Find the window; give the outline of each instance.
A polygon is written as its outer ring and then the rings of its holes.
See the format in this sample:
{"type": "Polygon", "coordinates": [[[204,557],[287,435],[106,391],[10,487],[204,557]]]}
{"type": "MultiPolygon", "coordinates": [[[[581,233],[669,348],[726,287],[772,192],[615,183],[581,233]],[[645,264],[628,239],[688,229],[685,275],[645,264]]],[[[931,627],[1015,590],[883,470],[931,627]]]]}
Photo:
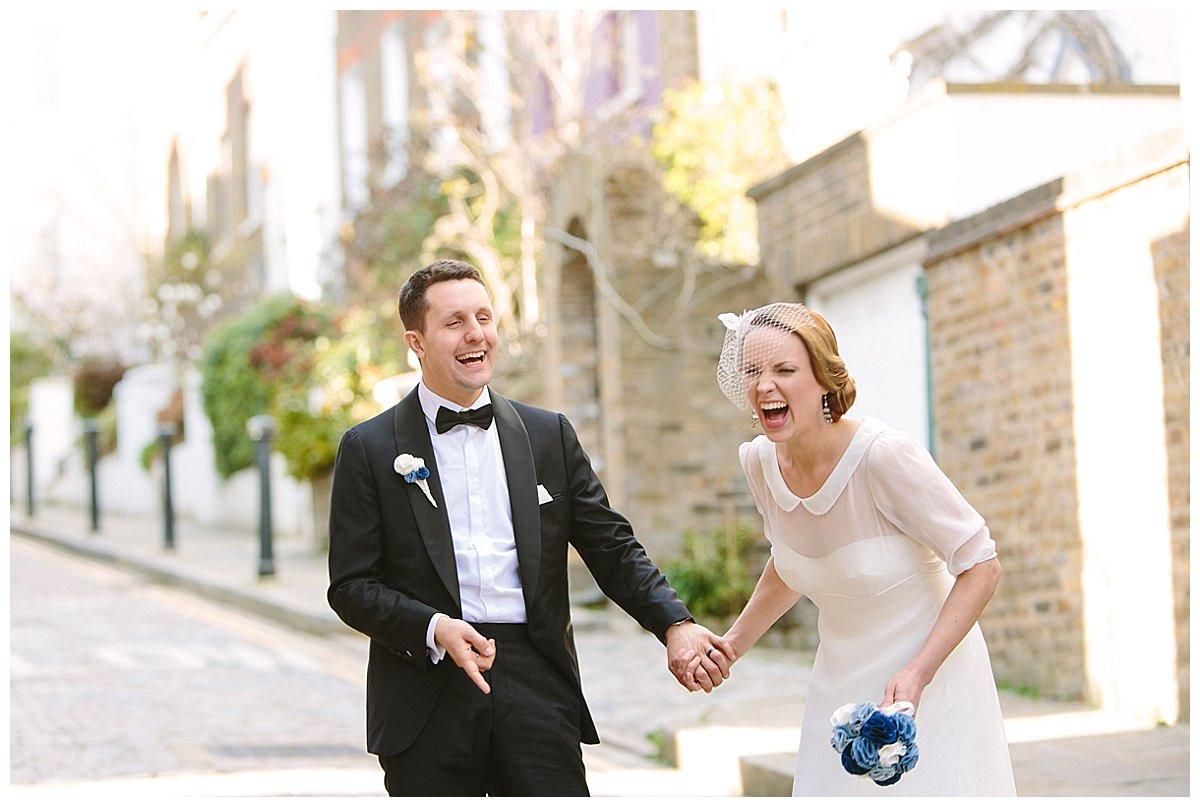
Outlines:
{"type": "Polygon", "coordinates": [[[598,28],[596,47],[596,68],[590,77],[587,97],[590,106],[600,118],[610,117],[639,102],[643,96],[640,11],[615,11],[607,13],[598,28]]]}

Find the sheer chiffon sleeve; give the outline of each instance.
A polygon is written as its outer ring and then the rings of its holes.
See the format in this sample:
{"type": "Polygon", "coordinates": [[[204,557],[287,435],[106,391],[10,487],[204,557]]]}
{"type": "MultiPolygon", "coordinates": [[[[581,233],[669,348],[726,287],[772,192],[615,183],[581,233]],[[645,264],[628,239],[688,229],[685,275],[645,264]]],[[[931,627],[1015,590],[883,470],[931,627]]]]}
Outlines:
{"type": "Polygon", "coordinates": [[[749,487],[754,499],[755,505],[760,515],[765,515],[764,504],[764,498],[767,494],[761,466],[757,456],[758,448],[754,442],[744,442],[739,447],[739,459],[749,487]]]}
{"type": "Polygon", "coordinates": [[[956,576],[974,565],[997,556],[995,543],[983,518],[966,500],[940,468],[922,445],[904,433],[889,429],[877,437],[866,460],[871,492],[879,511],[903,533],[930,548],[945,562],[950,573],[956,576]]]}

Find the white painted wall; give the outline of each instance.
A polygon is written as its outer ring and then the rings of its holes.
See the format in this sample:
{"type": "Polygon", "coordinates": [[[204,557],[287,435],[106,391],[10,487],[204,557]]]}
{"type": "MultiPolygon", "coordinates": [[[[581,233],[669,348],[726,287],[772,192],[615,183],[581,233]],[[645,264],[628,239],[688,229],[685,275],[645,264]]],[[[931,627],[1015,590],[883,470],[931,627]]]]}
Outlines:
{"type": "Polygon", "coordinates": [[[925,326],[916,284],[925,250],[924,240],[919,239],[811,285],[807,305],[828,319],[838,339],[839,350],[856,385],[857,399],[849,414],[874,416],[928,444],[928,416],[925,326]]]}
{"type": "MultiPolygon", "coordinates": [[[[141,451],[158,433],[156,414],[169,402],[175,384],[168,368],[154,364],[131,368],[113,390],[118,420],[117,451],[98,460],[97,483],[102,520],[105,512],[160,519],[162,511],[162,470],[157,460],[148,472],[140,464],[141,451]]],[[[215,469],[211,426],[204,413],[199,394],[200,375],[193,371],[185,380],[185,440],[171,450],[173,505],[178,519],[207,527],[257,532],[260,515],[258,470],[252,467],[222,481],[215,469]]],[[[71,378],[52,377],[34,380],[30,393],[30,419],[34,427],[35,507],[53,504],[87,509],[90,503],[90,483],[82,441],[83,422],[74,411],[71,378]]],[[[273,531],[281,538],[313,539],[311,486],[287,476],[285,459],[277,453],[272,455],[271,474],[273,531]]],[[[26,490],[25,451],[16,445],[10,455],[11,495],[14,507],[24,510],[26,490]]]]}
{"type": "Polygon", "coordinates": [[[1179,96],[1123,94],[970,93],[954,92],[950,97],[953,110],[952,137],[957,153],[954,194],[949,203],[952,218],[962,218],[1088,165],[1112,158],[1120,149],[1183,124],[1183,109],[1179,96]]]}
{"type": "MultiPolygon", "coordinates": [[[[1080,530],[1083,535],[1083,592],[1088,678],[1094,690],[1088,694],[1101,706],[1129,715],[1173,723],[1178,715],[1167,442],[1160,403],[1163,398],[1158,290],[1148,244],[1161,235],[1187,226],[1186,219],[1170,225],[1147,195],[1113,194],[1089,201],[1064,215],[1068,286],[1075,450],[1077,461],[1080,530]]],[[[1166,210],[1187,210],[1187,185],[1178,183],[1169,192],[1180,194],[1166,210]]]]}
{"type": "MultiPolygon", "coordinates": [[[[63,474],[75,455],[81,454],[75,444],[82,429],[75,423],[72,382],[69,377],[54,376],[37,379],[32,382],[29,394],[29,421],[33,427],[34,485],[35,497],[40,500],[50,485],[63,474]]],[[[25,466],[23,461],[16,472],[24,480],[25,466]]],[[[26,488],[21,487],[22,495],[26,488]]]]}

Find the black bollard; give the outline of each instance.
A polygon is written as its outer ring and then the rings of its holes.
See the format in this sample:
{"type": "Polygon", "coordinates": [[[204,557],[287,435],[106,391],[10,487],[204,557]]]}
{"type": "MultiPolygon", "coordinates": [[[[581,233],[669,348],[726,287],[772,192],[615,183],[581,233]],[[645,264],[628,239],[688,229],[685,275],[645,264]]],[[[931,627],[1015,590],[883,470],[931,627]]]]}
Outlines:
{"type": "Polygon", "coordinates": [[[170,455],[172,442],[177,430],[173,423],[160,423],[158,433],[163,469],[163,510],[164,532],[164,549],[170,551],[175,550],[175,521],[171,481],[171,470],[170,455]]]}
{"type": "Polygon", "coordinates": [[[268,415],[258,415],[247,420],[247,428],[250,436],[256,445],[256,456],[260,479],[260,553],[258,573],[259,578],[270,577],[275,573],[272,548],[272,530],[270,480],[270,463],[271,443],[275,427],[274,420],[268,415]]]}
{"type": "Polygon", "coordinates": [[[28,517],[32,518],[35,513],[35,500],[34,491],[35,481],[33,447],[33,441],[32,437],[34,428],[29,420],[24,421],[24,430],[26,450],[26,468],[27,476],[26,499],[26,512],[28,517]]]}
{"type": "Polygon", "coordinates": [[[91,529],[94,533],[99,530],[99,505],[97,472],[98,450],[98,436],[99,430],[97,420],[88,417],[83,423],[90,482],[90,511],[91,529]]]}

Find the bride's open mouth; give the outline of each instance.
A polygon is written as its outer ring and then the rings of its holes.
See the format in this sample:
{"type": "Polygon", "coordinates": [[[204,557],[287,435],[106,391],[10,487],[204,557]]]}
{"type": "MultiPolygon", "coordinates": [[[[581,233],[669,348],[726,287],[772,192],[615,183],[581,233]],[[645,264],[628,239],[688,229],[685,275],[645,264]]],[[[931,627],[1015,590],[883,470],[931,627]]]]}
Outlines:
{"type": "Polygon", "coordinates": [[[781,402],[770,402],[761,405],[761,420],[764,426],[775,428],[781,427],[786,420],[789,410],[788,404],[781,402]]]}

